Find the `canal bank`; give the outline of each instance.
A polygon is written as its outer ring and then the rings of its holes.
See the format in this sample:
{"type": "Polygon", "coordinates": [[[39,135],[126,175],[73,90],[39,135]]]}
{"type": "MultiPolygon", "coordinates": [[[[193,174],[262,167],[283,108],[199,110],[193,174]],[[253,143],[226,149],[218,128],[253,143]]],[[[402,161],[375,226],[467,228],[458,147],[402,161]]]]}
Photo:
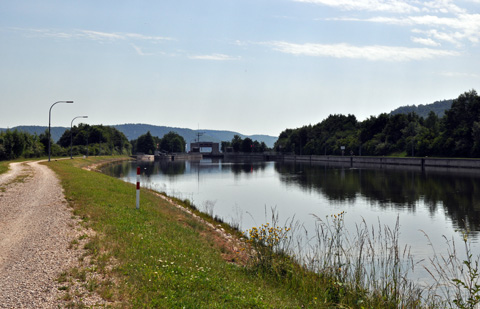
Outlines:
{"type": "Polygon", "coordinates": [[[431,158],[427,157],[423,158],[409,158],[387,157],[366,157],[348,156],[350,157],[342,156],[307,156],[285,155],[277,155],[275,158],[276,161],[292,162],[323,162],[321,163],[330,162],[348,164],[352,167],[366,165],[392,165],[415,166],[419,167],[423,169],[429,167],[457,168],[480,169],[480,159],[465,159],[443,158],[431,158]]]}
{"type": "Polygon", "coordinates": [[[142,154],[135,157],[137,161],[175,161],[196,160],[200,160],[203,158],[202,154],[198,153],[174,153],[172,154],[168,154],[148,155],[144,155],[142,154]]]}
{"type": "MultiPolygon", "coordinates": [[[[399,166],[418,167],[422,169],[429,168],[448,168],[471,169],[480,169],[480,159],[454,158],[445,158],[415,157],[411,158],[407,157],[378,157],[356,156],[330,156],[308,155],[288,155],[269,152],[264,153],[225,153],[214,157],[217,158],[222,158],[228,161],[255,160],[287,162],[318,163],[332,163],[346,165],[352,167],[385,166],[399,166]]],[[[152,155],[140,155],[136,156],[136,161],[166,161],[189,160],[200,160],[208,156],[203,155],[200,153],[182,153],[184,154],[152,155]]]]}
{"type": "Polygon", "coordinates": [[[275,153],[229,153],[224,155],[225,160],[245,160],[245,159],[270,161],[289,162],[318,163],[338,163],[346,165],[350,165],[350,167],[359,167],[377,165],[407,166],[425,168],[431,167],[473,169],[480,169],[480,159],[452,158],[444,158],[416,157],[412,158],[388,157],[347,156],[330,156],[308,155],[287,155],[275,153]]]}

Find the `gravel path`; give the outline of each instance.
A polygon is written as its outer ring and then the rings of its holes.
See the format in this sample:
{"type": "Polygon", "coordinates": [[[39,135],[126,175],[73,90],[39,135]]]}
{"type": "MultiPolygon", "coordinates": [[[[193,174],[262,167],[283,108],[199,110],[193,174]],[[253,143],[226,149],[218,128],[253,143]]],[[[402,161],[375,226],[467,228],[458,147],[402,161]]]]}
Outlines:
{"type": "Polygon", "coordinates": [[[56,280],[61,272],[71,267],[77,262],[78,254],[75,249],[68,249],[71,242],[79,232],[75,230],[75,222],[65,200],[61,186],[54,172],[47,167],[36,162],[12,163],[9,172],[0,176],[0,308],[51,308],[62,307],[61,297],[62,293],[58,288],[59,285],[56,280]]]}

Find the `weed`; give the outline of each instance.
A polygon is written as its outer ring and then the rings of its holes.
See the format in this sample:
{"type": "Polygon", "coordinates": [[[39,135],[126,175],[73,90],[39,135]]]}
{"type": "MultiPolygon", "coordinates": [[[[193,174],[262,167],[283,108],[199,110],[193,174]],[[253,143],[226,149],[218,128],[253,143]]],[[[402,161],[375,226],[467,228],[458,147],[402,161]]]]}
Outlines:
{"type": "Polygon", "coordinates": [[[73,299],[72,295],[68,292],[64,294],[62,298],[63,300],[67,301],[71,301],[73,299]]]}
{"type": "Polygon", "coordinates": [[[58,284],[59,283],[63,283],[67,281],[68,274],[66,273],[68,272],[62,272],[57,279],[58,284]]]}
{"type": "Polygon", "coordinates": [[[86,285],[86,289],[90,292],[91,292],[95,291],[98,286],[98,284],[95,280],[91,279],[93,280],[88,280],[86,285]]]}
{"type": "Polygon", "coordinates": [[[290,237],[288,233],[291,229],[287,227],[278,227],[275,223],[270,226],[270,223],[266,223],[257,228],[258,227],[253,227],[247,231],[248,237],[247,243],[251,245],[252,257],[251,261],[253,262],[255,267],[265,270],[271,269],[275,264],[278,255],[285,253],[280,245],[290,237]]]}
{"type": "Polygon", "coordinates": [[[468,236],[469,231],[461,231],[463,238],[464,248],[466,257],[462,260],[458,258],[457,248],[453,239],[449,240],[444,236],[447,246],[447,256],[438,255],[435,250],[428,236],[424,233],[428,240],[434,252],[433,256],[430,260],[430,267],[424,267],[436,283],[431,290],[441,295],[441,303],[450,307],[465,308],[477,308],[480,303],[480,264],[480,255],[473,257],[471,246],[468,236]]]}
{"type": "Polygon", "coordinates": [[[84,245],[84,249],[87,250],[88,254],[90,255],[97,254],[95,253],[99,252],[99,244],[98,237],[93,237],[91,240],[84,245]]]}
{"type": "Polygon", "coordinates": [[[204,203],[204,212],[211,217],[213,217],[215,204],[216,204],[216,201],[206,200],[204,203]]]}
{"type": "Polygon", "coordinates": [[[308,268],[324,275],[331,281],[332,290],[339,294],[344,294],[348,290],[349,297],[353,296],[364,301],[367,297],[371,301],[376,298],[377,305],[392,307],[417,307],[421,299],[421,289],[408,279],[409,272],[413,270],[415,265],[408,246],[400,247],[399,242],[399,221],[398,216],[395,227],[382,226],[378,221],[378,227],[371,226],[370,229],[364,220],[357,226],[355,235],[346,230],[344,222],[345,211],[328,217],[324,220],[317,217],[317,224],[315,241],[317,242],[312,248],[313,254],[307,261],[308,268]]]}
{"type": "Polygon", "coordinates": [[[110,301],[112,301],[114,297],[114,286],[113,282],[109,281],[102,283],[100,287],[100,296],[104,299],[110,301]]]}
{"type": "Polygon", "coordinates": [[[71,241],[68,248],[71,249],[78,246],[79,242],[77,239],[75,239],[71,241]]]}

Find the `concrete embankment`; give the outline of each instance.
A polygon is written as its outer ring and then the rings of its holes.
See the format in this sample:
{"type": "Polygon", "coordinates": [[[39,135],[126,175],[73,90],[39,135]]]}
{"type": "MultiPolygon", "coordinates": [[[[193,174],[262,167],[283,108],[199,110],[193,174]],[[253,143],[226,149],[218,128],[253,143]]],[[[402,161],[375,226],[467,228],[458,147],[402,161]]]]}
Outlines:
{"type": "MultiPolygon", "coordinates": [[[[263,160],[268,161],[291,162],[320,163],[328,163],[346,165],[353,167],[370,166],[374,165],[385,166],[402,166],[426,168],[443,168],[480,169],[480,159],[439,158],[421,157],[408,158],[390,157],[347,156],[329,156],[307,155],[285,155],[271,152],[269,153],[223,153],[223,158],[228,161],[237,160],[263,160]]],[[[165,160],[169,161],[184,160],[198,160],[202,159],[202,154],[198,153],[188,153],[184,154],[172,154],[159,156],[147,155],[136,156],[138,161],[154,161],[165,160]]]]}
{"type": "Polygon", "coordinates": [[[307,156],[285,155],[275,155],[273,159],[277,161],[294,162],[306,162],[339,163],[348,164],[352,167],[358,165],[390,165],[417,166],[423,168],[433,167],[452,168],[480,169],[480,159],[465,159],[443,158],[431,158],[427,157],[421,158],[406,158],[384,157],[368,157],[346,156],[307,156]]]}
{"type": "Polygon", "coordinates": [[[177,154],[173,153],[175,154],[154,155],[137,155],[136,158],[137,161],[171,161],[190,160],[201,160],[202,158],[202,154],[198,153],[179,153],[177,154]]]}

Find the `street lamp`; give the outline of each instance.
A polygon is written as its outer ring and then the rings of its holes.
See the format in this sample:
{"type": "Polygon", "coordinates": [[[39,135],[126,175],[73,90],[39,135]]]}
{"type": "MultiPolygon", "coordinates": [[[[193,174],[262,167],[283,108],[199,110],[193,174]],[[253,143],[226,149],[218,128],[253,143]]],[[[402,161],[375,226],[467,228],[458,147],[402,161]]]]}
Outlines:
{"type": "Polygon", "coordinates": [[[73,141],[73,133],[72,131],[73,121],[78,118],[88,118],[88,116],[78,116],[74,118],[73,118],[71,122],[71,131],[70,129],[71,137],[71,142],[70,149],[71,147],[70,151],[71,159],[73,159],[72,155],[73,141]]]}
{"type": "Polygon", "coordinates": [[[51,110],[55,104],[60,103],[75,103],[72,101],[58,101],[51,105],[51,106],[49,110],[49,121],[48,138],[48,149],[49,157],[48,161],[50,162],[51,154],[51,110]]]}

